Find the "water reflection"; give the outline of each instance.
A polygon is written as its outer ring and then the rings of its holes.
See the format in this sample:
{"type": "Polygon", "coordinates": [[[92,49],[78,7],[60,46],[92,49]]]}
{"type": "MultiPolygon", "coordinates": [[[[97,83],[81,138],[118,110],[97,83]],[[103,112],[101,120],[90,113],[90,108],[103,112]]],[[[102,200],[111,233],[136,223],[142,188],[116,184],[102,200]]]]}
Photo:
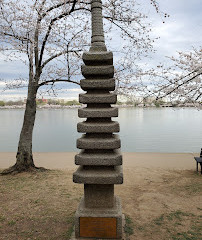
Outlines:
{"type": "MultiPolygon", "coordinates": [[[[122,151],[127,152],[198,152],[202,146],[202,112],[195,109],[186,109],[154,108],[150,109],[136,108],[121,108],[119,111],[119,119],[121,130],[120,134],[122,143],[122,151]]],[[[76,131],[77,122],[83,121],[77,117],[78,109],[58,109],[56,110],[38,110],[37,113],[33,139],[33,150],[39,152],[53,152],[78,151],[76,148],[76,139],[82,135],[76,131]]],[[[18,140],[23,119],[24,110],[0,110],[0,152],[16,151],[18,140]]]]}

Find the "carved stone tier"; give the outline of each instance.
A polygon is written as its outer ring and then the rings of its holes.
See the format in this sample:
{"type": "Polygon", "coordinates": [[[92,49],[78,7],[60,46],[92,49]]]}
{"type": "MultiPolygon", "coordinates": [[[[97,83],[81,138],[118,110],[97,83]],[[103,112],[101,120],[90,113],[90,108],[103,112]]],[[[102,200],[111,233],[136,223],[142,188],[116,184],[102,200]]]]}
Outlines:
{"type": "Polygon", "coordinates": [[[122,165],[122,156],[119,150],[103,150],[105,151],[100,150],[95,152],[84,150],[83,149],[80,153],[75,156],[75,164],[78,165],[85,165],[92,166],[90,165],[103,166],[113,166],[122,165]]]}
{"type": "Polygon", "coordinates": [[[94,93],[90,92],[89,94],[89,92],[85,94],[80,94],[79,97],[79,102],[82,103],[86,104],[93,103],[104,103],[115,104],[117,100],[117,95],[111,93],[107,93],[93,92],[94,93]]]}
{"type": "Polygon", "coordinates": [[[84,52],[83,56],[83,60],[86,65],[90,65],[101,64],[113,65],[113,56],[112,52],[106,52],[108,51],[102,52],[102,51],[98,53],[96,52],[94,52],[90,51],[92,52],[84,52]]]}
{"type": "Polygon", "coordinates": [[[113,78],[114,72],[114,66],[112,65],[105,65],[95,66],[91,66],[83,65],[82,68],[82,75],[86,78],[92,78],[96,77],[103,78],[113,78]]]}
{"type": "Polygon", "coordinates": [[[99,149],[117,149],[121,147],[121,145],[119,137],[115,135],[108,136],[102,135],[101,136],[97,135],[93,135],[89,136],[87,135],[83,135],[82,138],[78,139],[77,142],[77,148],[82,149],[94,149],[92,150],[99,149]]]}
{"type": "Polygon", "coordinates": [[[106,90],[111,91],[115,90],[115,79],[111,78],[112,79],[84,79],[80,81],[80,85],[81,87],[84,91],[97,89],[98,90],[106,90]]]}
{"type": "Polygon", "coordinates": [[[86,108],[80,109],[78,111],[78,116],[81,118],[105,118],[118,117],[118,109],[113,107],[105,108],[88,108],[90,107],[86,108]]]}
{"type": "Polygon", "coordinates": [[[101,123],[91,121],[88,121],[77,124],[77,128],[78,132],[85,133],[108,133],[119,132],[120,128],[119,127],[119,123],[114,121],[108,122],[99,122],[101,123]]]}
{"type": "Polygon", "coordinates": [[[122,166],[108,167],[103,167],[99,166],[95,167],[89,166],[91,167],[80,166],[76,172],[74,173],[73,180],[75,183],[92,184],[122,184],[123,182],[123,177],[122,166]]]}

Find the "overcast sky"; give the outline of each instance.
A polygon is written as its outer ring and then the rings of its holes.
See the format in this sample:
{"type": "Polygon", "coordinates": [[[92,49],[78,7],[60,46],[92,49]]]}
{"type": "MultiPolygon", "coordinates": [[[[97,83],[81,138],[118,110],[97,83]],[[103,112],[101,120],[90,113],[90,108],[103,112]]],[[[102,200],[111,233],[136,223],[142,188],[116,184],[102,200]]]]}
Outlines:
{"type": "MultiPolygon", "coordinates": [[[[149,12],[153,26],[153,36],[160,37],[160,39],[155,42],[154,47],[158,51],[150,56],[153,57],[147,60],[150,65],[158,65],[159,62],[165,62],[166,60],[165,56],[175,56],[177,51],[188,51],[192,49],[192,46],[197,47],[201,46],[202,40],[202,0],[166,0],[160,1],[160,9],[171,16],[165,20],[164,24],[162,19],[149,4],[149,0],[142,1],[143,3],[142,7],[144,11],[149,12]]],[[[25,76],[27,72],[26,68],[16,62],[12,63],[2,61],[4,56],[0,55],[0,79],[6,79],[8,80],[17,76],[19,76],[19,68],[21,76],[25,76]]],[[[15,100],[26,97],[26,89],[10,90],[3,92],[1,91],[5,86],[3,82],[0,81],[0,99],[6,100],[11,99],[15,100]]],[[[78,97],[78,93],[81,92],[79,88],[74,85],[66,84],[64,91],[59,94],[58,97],[67,99],[76,98],[78,97]]],[[[116,39],[112,39],[112,41],[116,41],[116,39]]]]}

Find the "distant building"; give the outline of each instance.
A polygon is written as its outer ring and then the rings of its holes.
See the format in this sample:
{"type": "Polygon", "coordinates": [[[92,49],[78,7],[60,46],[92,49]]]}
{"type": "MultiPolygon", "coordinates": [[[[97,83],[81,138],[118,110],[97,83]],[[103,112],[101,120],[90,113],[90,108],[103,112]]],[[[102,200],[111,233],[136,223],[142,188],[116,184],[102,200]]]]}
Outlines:
{"type": "Polygon", "coordinates": [[[47,103],[48,101],[46,98],[45,100],[42,96],[42,101],[43,103],[47,103]]]}

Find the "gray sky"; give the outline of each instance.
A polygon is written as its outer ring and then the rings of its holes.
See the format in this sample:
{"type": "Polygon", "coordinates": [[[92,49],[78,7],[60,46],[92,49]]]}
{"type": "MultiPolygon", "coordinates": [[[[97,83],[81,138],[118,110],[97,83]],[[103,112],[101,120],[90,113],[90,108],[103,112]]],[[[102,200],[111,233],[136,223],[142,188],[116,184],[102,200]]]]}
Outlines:
{"type": "MultiPolygon", "coordinates": [[[[154,43],[154,48],[156,49],[156,53],[151,55],[151,58],[143,60],[150,66],[158,65],[159,62],[166,62],[167,60],[164,56],[176,56],[178,51],[188,51],[192,49],[192,46],[197,47],[201,46],[202,40],[202,0],[166,0],[160,1],[160,7],[161,11],[165,12],[171,16],[169,18],[165,19],[165,23],[163,23],[164,19],[161,18],[155,11],[153,7],[148,4],[150,0],[142,1],[142,7],[143,11],[148,12],[151,17],[151,21],[153,25],[153,30],[152,35],[161,38],[154,43]]],[[[27,75],[27,70],[21,63],[15,62],[12,63],[3,61],[3,57],[0,53],[0,79],[6,79],[8,80],[15,77],[20,71],[20,75],[23,76],[27,75]]],[[[2,93],[2,90],[5,86],[3,82],[0,81],[0,99],[6,100],[11,99],[15,100],[26,97],[26,89],[18,89],[8,90],[2,93]]],[[[77,86],[69,84],[63,85],[64,89],[58,96],[59,98],[63,98],[67,99],[76,98],[81,91],[77,86]]],[[[112,39],[115,44],[116,39],[112,39]]]]}
{"type": "Polygon", "coordinates": [[[192,46],[197,47],[201,46],[202,40],[202,0],[191,0],[193,1],[185,0],[163,0],[160,5],[162,10],[171,15],[170,16],[163,25],[162,21],[159,21],[158,16],[153,14],[153,18],[154,32],[155,35],[160,36],[160,40],[156,41],[154,45],[158,52],[155,58],[160,57],[162,60],[164,56],[176,55],[176,51],[187,51],[191,50],[192,46]]]}

